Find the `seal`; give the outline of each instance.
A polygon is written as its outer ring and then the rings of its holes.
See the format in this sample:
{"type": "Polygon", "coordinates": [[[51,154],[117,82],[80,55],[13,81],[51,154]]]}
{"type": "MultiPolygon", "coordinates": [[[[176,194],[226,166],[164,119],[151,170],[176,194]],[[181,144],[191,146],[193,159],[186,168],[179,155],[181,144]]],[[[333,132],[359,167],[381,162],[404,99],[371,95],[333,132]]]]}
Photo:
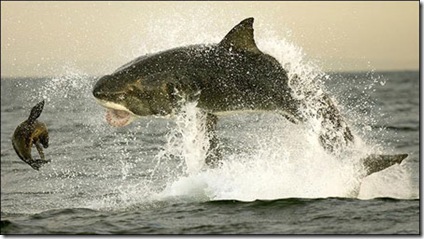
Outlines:
{"type": "Polygon", "coordinates": [[[44,105],[45,101],[43,100],[37,104],[33,107],[29,116],[27,120],[18,125],[14,132],[12,139],[12,143],[13,147],[19,158],[36,170],[39,170],[42,165],[49,162],[51,161],[46,159],[43,151],[43,147],[46,148],[49,146],[49,139],[48,130],[45,124],[37,120],[40,116],[42,112],[44,105]],[[41,159],[33,159],[31,151],[33,145],[35,145],[41,159]]]}

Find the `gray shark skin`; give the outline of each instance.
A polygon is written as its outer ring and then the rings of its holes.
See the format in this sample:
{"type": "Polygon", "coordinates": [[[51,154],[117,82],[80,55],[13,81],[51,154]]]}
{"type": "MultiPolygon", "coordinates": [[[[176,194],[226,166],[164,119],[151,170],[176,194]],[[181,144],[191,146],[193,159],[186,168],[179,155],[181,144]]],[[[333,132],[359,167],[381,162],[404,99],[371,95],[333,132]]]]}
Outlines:
{"type": "MultiPolygon", "coordinates": [[[[197,106],[207,114],[206,125],[211,145],[205,163],[212,165],[219,162],[220,156],[217,137],[215,131],[217,120],[216,114],[223,111],[254,110],[272,111],[279,113],[294,123],[301,123],[306,121],[299,110],[304,102],[292,97],[292,90],[289,86],[287,74],[278,61],[273,57],[260,51],[256,45],[253,34],[253,18],[247,18],[234,27],[223,39],[220,43],[208,45],[195,45],[176,48],[153,54],[142,56],[121,67],[111,74],[99,78],[93,89],[93,94],[99,104],[108,109],[106,118],[112,126],[120,127],[128,124],[137,117],[152,115],[163,116],[171,114],[177,109],[179,100],[183,97],[188,100],[197,101],[197,106]]],[[[319,103],[323,107],[316,113],[332,129],[322,132],[319,136],[321,144],[328,152],[333,153],[352,143],[354,138],[343,118],[329,97],[325,93],[319,103]],[[330,131],[336,131],[341,133],[335,134],[330,131]]],[[[378,171],[400,162],[407,156],[387,155],[383,157],[377,157],[371,155],[364,160],[364,166],[383,165],[385,167],[378,167],[378,171]],[[403,158],[399,160],[387,160],[387,163],[375,163],[393,158],[403,158]]],[[[377,170],[366,170],[371,173],[377,170]]]]}
{"type": "Polygon", "coordinates": [[[43,147],[46,148],[49,146],[49,137],[47,128],[45,124],[37,120],[39,116],[40,116],[44,106],[44,100],[37,104],[33,107],[29,116],[28,119],[23,122],[17,126],[12,137],[12,143],[13,147],[19,158],[32,167],[33,169],[38,170],[44,164],[51,161],[45,159],[45,156],[43,151],[43,147]],[[42,159],[33,159],[31,153],[31,149],[34,144],[41,158],[42,159]]]}

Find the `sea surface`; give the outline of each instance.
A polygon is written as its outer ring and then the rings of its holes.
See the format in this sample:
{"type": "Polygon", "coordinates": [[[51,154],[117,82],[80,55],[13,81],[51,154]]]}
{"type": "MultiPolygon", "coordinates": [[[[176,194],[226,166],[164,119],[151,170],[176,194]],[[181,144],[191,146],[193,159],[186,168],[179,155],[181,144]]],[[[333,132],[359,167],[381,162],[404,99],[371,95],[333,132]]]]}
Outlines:
{"type": "MultiPolygon", "coordinates": [[[[420,234],[419,123],[419,71],[400,71],[396,72],[371,72],[325,73],[322,86],[337,103],[356,137],[355,150],[344,156],[335,157],[322,150],[314,133],[308,125],[294,125],[277,114],[260,112],[239,112],[221,115],[217,130],[224,156],[221,166],[214,168],[204,167],[206,139],[195,103],[186,103],[182,112],[171,118],[145,117],[124,128],[113,128],[106,123],[104,109],[97,105],[90,92],[97,78],[81,74],[72,74],[62,77],[38,78],[1,78],[1,234],[420,234]],[[51,144],[44,152],[51,161],[37,172],[19,159],[12,148],[11,137],[17,125],[27,118],[32,107],[44,98],[46,102],[40,120],[48,126],[51,144]],[[356,161],[364,153],[409,153],[408,158],[400,164],[364,178],[358,177],[356,161]]],[[[38,157],[34,148],[33,155],[38,157]]]]}

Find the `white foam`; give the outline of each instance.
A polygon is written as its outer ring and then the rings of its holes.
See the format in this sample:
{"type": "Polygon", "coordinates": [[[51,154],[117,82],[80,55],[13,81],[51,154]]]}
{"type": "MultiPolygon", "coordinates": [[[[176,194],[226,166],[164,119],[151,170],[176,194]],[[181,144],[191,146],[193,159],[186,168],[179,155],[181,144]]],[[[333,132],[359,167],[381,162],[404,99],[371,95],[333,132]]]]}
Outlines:
{"type": "MultiPolygon", "coordinates": [[[[92,198],[83,203],[90,208],[125,208],[135,204],[180,198],[197,201],[232,199],[247,201],[259,199],[343,197],[358,197],[364,199],[379,197],[411,198],[410,174],[400,165],[362,179],[358,163],[359,159],[367,153],[381,153],[383,147],[378,144],[370,144],[367,138],[356,137],[355,144],[350,151],[336,157],[324,151],[318,141],[317,134],[321,126],[319,121],[310,120],[306,125],[294,125],[280,116],[271,113],[253,112],[239,116],[235,115],[221,114],[218,126],[218,135],[224,148],[230,148],[223,156],[222,166],[217,168],[207,168],[204,164],[209,143],[205,133],[204,116],[196,106],[196,102],[184,104],[183,110],[175,117],[176,124],[169,132],[163,149],[155,157],[151,168],[136,168],[126,160],[130,157],[127,151],[122,151],[122,157],[116,159],[122,167],[120,181],[108,183],[110,193],[99,198],[92,198]],[[150,176],[142,179],[130,179],[129,174],[135,170],[145,170],[150,176]]],[[[314,92],[319,97],[321,84],[327,77],[316,64],[310,61],[300,47],[272,33],[266,32],[262,35],[256,34],[256,41],[260,49],[275,57],[288,72],[290,84],[295,90],[297,98],[304,99],[307,92],[314,92]],[[295,75],[299,76],[298,81],[294,80],[295,75]]],[[[101,107],[95,104],[90,91],[92,82],[80,80],[87,76],[77,70],[71,70],[69,76],[54,79],[38,93],[53,107],[75,110],[75,106],[54,101],[50,98],[82,97],[87,98],[80,121],[92,132],[102,132],[109,128],[102,120],[103,113],[101,107]]],[[[190,34],[174,37],[181,32],[176,27],[167,38],[161,38],[150,42],[155,46],[159,40],[170,39],[166,43],[164,49],[174,44],[173,40],[177,39],[181,43],[196,43],[190,34]]],[[[207,42],[219,42],[220,36],[207,32],[197,38],[214,39],[207,42]]],[[[305,108],[305,115],[313,115],[315,110],[313,102],[308,102],[309,108],[305,108]]],[[[174,23],[188,29],[198,29],[199,22],[193,25],[174,23]]],[[[348,121],[353,122],[365,119],[352,115],[348,115],[348,121]]],[[[168,32],[164,23],[158,33],[168,32]]],[[[127,146],[133,142],[128,138],[127,146]]]]}
{"type": "MultiPolygon", "coordinates": [[[[382,153],[382,145],[370,144],[362,139],[356,134],[355,144],[350,149],[336,157],[324,151],[318,141],[317,133],[321,128],[321,122],[312,118],[316,113],[315,98],[311,97],[307,103],[307,107],[303,109],[306,116],[311,117],[308,124],[302,126],[294,125],[282,119],[273,118],[268,122],[258,122],[255,127],[268,125],[264,132],[258,129],[252,134],[247,135],[247,147],[254,147],[247,153],[234,152],[224,155],[223,165],[219,168],[199,171],[204,159],[204,154],[194,153],[207,145],[204,138],[199,137],[203,129],[199,130],[199,121],[191,118],[197,114],[195,108],[186,108],[185,116],[179,118],[182,138],[184,150],[180,152],[189,170],[183,175],[170,182],[167,187],[162,193],[163,197],[168,196],[209,198],[210,200],[233,199],[249,201],[259,199],[274,199],[296,197],[308,198],[343,197],[357,197],[365,199],[376,197],[389,196],[399,198],[407,198],[411,197],[410,176],[401,170],[388,178],[397,178],[395,183],[380,179],[387,177],[382,173],[376,173],[368,178],[363,179],[363,170],[358,161],[368,153],[382,153]],[[386,190],[388,185],[398,185],[403,190],[386,190]],[[197,132],[187,132],[187,130],[197,130],[197,132]],[[197,135],[195,141],[192,135],[197,135]]],[[[313,92],[317,98],[322,94],[322,81],[328,77],[316,64],[308,60],[300,47],[274,35],[269,35],[265,37],[256,37],[260,49],[276,57],[287,70],[291,85],[295,90],[299,99],[305,98],[305,94],[313,92]],[[299,76],[296,82],[292,79],[295,75],[299,76]]],[[[348,121],[364,120],[362,118],[351,115],[348,121]]],[[[253,129],[248,127],[239,127],[237,131],[247,131],[253,129]]]]}
{"type": "MultiPolygon", "coordinates": [[[[304,126],[293,124],[275,115],[264,115],[265,121],[258,124],[263,126],[244,141],[252,147],[251,152],[225,154],[222,167],[200,171],[188,171],[188,175],[184,175],[169,184],[163,194],[167,196],[210,198],[210,200],[233,199],[248,201],[259,199],[273,199],[297,197],[308,198],[331,197],[348,197],[359,185],[355,178],[359,177],[354,158],[349,161],[336,158],[326,153],[319,144],[317,138],[306,130],[304,126]]],[[[204,157],[184,157],[188,165],[197,163],[204,160],[204,157]]],[[[191,145],[187,148],[194,149],[200,147],[191,141],[187,140],[186,145],[191,145]]],[[[247,127],[238,127],[239,131],[252,130],[247,127]]],[[[183,141],[190,139],[183,136],[183,141]]],[[[192,122],[187,119],[187,123],[192,122]]]]}

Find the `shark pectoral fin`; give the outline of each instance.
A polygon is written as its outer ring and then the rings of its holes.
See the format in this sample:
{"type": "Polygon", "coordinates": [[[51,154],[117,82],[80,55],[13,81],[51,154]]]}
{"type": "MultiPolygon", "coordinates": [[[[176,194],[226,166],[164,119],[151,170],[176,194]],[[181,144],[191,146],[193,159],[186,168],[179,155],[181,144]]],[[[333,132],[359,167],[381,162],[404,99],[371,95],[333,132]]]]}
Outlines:
{"type": "Polygon", "coordinates": [[[253,28],[253,24],[254,18],[247,18],[234,27],[224,38],[219,44],[221,46],[228,49],[232,48],[244,51],[248,51],[252,52],[261,53],[257,46],[254,40],[253,28]]]}
{"type": "Polygon", "coordinates": [[[216,134],[216,127],[218,119],[219,118],[215,115],[210,113],[206,113],[206,128],[207,132],[206,132],[209,139],[209,147],[205,161],[208,166],[215,166],[218,164],[222,157],[219,147],[219,141],[216,134]]]}
{"type": "Polygon", "coordinates": [[[372,154],[361,160],[363,165],[364,165],[366,172],[367,176],[373,173],[381,171],[395,164],[399,164],[409,155],[407,154],[386,155],[380,155],[372,154]]]}

